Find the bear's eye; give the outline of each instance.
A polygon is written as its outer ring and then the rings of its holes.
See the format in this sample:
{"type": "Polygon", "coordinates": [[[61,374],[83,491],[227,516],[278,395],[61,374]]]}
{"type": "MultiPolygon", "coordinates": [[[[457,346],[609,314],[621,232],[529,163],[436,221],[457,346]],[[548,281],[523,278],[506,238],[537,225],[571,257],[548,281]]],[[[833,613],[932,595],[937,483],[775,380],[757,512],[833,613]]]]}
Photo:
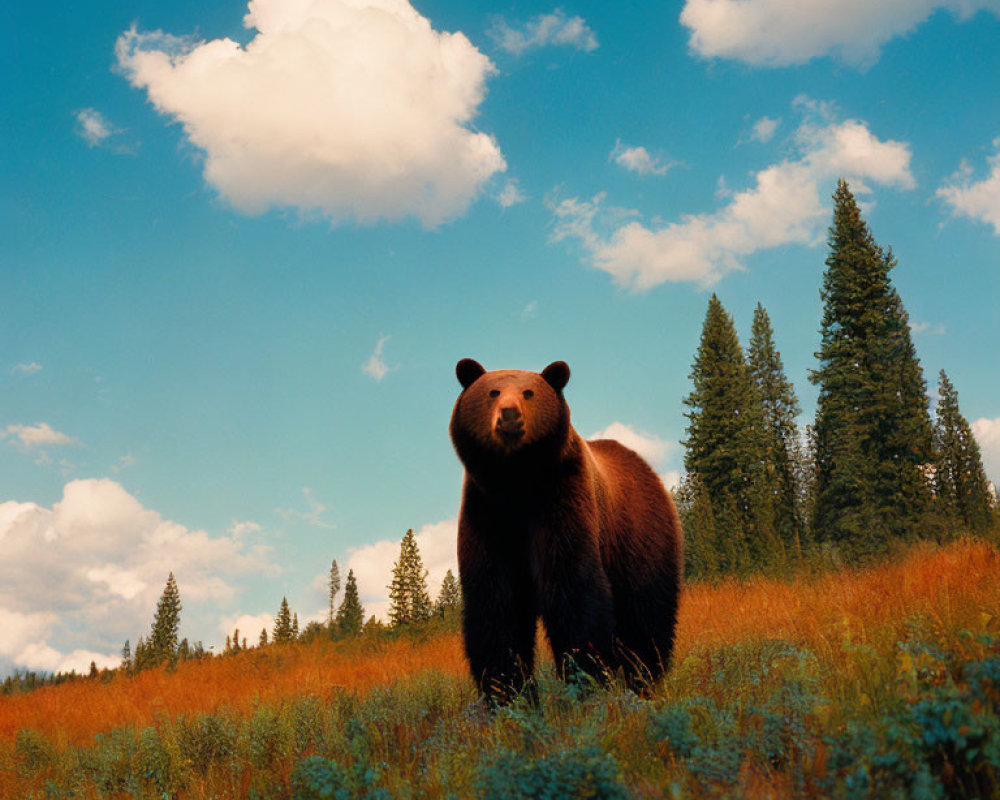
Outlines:
{"type": "Polygon", "coordinates": [[[490,391],[489,395],[494,398],[499,396],[500,395],[500,391],[496,389],[490,391]]]}
{"type": "Polygon", "coordinates": [[[525,399],[529,399],[534,396],[533,395],[533,391],[529,389],[530,390],[524,390],[523,392],[523,396],[525,399]]]}

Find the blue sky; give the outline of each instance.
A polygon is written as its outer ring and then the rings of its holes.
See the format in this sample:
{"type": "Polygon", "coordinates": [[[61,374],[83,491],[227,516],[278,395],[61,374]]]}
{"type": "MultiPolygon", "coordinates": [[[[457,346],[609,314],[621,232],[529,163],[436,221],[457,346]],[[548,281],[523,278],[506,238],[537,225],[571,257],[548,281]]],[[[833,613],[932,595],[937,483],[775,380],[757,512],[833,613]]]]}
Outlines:
{"type": "Polygon", "coordinates": [[[0,532],[0,668],[64,669],[114,661],[123,641],[145,633],[168,571],[175,570],[184,603],[181,634],[217,645],[236,623],[255,638],[286,596],[303,621],[325,610],[323,578],[332,558],[355,569],[368,609],[379,613],[400,536],[417,529],[434,589],[453,559],[461,473],[447,435],[458,358],[472,355],[489,368],[538,369],[564,358],[574,371],[566,392],[579,432],[618,436],[644,453],[669,482],[681,467],[687,380],[709,294],[717,292],[746,341],[755,303],[767,306],[787,369],[810,420],[816,392],[806,379],[817,348],[825,233],[837,177],[849,179],[881,244],[892,245],[900,263],[895,272],[931,394],[942,366],[955,384],[993,478],[1000,477],[1000,381],[995,358],[1000,290],[1000,6],[995,0],[889,0],[874,7],[824,0],[691,0],[662,7],[341,0],[262,0],[206,4],[183,1],[12,7],[0,64],[0,532]]]}

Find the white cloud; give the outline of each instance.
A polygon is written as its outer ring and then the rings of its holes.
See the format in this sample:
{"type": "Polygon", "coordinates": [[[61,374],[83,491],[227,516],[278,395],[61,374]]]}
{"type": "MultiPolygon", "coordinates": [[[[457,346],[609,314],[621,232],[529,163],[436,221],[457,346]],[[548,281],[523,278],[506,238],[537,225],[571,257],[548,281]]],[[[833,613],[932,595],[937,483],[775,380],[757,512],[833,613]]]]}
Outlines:
{"type": "MultiPolygon", "coordinates": [[[[358,583],[359,593],[367,615],[373,615],[387,621],[389,607],[388,588],[392,579],[392,569],[399,556],[401,540],[383,540],[351,550],[346,566],[341,569],[343,580],[349,570],[353,570],[358,583]]],[[[428,573],[427,584],[432,601],[436,598],[442,581],[449,568],[457,577],[457,518],[425,525],[415,532],[415,538],[424,566],[428,573]]]]}
{"type": "Polygon", "coordinates": [[[806,115],[792,139],[798,155],[755,173],[753,188],[726,194],[727,204],[714,213],[683,215],[679,221],[652,228],[636,220],[610,226],[601,206],[603,194],[585,202],[575,198],[549,202],[555,216],[552,241],[578,238],[593,265],[611,274],[619,285],[641,291],[665,282],[692,281],[704,286],[711,285],[728,272],[743,269],[743,259],[756,252],[789,244],[813,245],[820,243],[830,214],[820,195],[832,191],[835,178],[846,177],[856,195],[870,192],[867,181],[908,190],[916,185],[910,170],[910,147],[904,142],[879,140],[861,120],[831,120],[831,107],[800,98],[794,104],[806,115]]]}
{"type": "Polygon", "coordinates": [[[954,216],[966,216],[993,226],[994,234],[1000,235],[1000,138],[993,140],[993,145],[997,152],[988,158],[990,170],[989,176],[978,182],[974,182],[972,169],[965,160],[958,171],[943,185],[935,193],[950,206],[954,216]]]}
{"type": "Polygon", "coordinates": [[[598,42],[594,33],[580,16],[569,17],[560,9],[555,9],[552,13],[537,15],[531,19],[521,28],[512,27],[501,17],[497,18],[488,32],[499,48],[518,57],[528,50],[552,45],[557,46],[570,46],[582,51],[591,52],[598,48],[598,42]]]}
{"type": "Polygon", "coordinates": [[[463,214],[485,181],[507,167],[494,138],[471,127],[494,66],[462,33],[439,32],[405,0],[251,0],[243,25],[257,32],[245,47],[227,38],[201,42],[160,33],[140,33],[134,28],[122,34],[115,45],[118,63],[134,86],[145,89],[155,109],[179,122],[192,144],[205,153],[204,178],[242,213],[259,214],[271,207],[289,207],[308,215],[320,214],[335,222],[354,220],[362,224],[413,216],[428,228],[463,214]]]}
{"type": "Polygon", "coordinates": [[[315,527],[331,530],[337,528],[334,524],[326,521],[322,518],[324,513],[331,509],[314,497],[310,488],[304,487],[302,491],[309,509],[308,511],[302,511],[297,509],[275,508],[275,512],[287,522],[295,520],[301,520],[315,527]]]}
{"type": "Polygon", "coordinates": [[[389,373],[390,369],[383,357],[384,347],[390,336],[380,336],[377,341],[374,351],[367,361],[362,365],[361,369],[363,373],[372,377],[375,381],[380,382],[389,373]]]}
{"type": "Polygon", "coordinates": [[[77,444],[76,440],[65,434],[55,430],[48,423],[40,422],[35,425],[9,425],[5,431],[5,435],[17,438],[24,448],[33,448],[45,446],[56,446],[77,444]]]}
{"type": "Polygon", "coordinates": [[[771,140],[776,132],[781,122],[780,118],[775,119],[765,116],[756,121],[751,129],[750,139],[765,144],[771,140]]]}
{"type": "Polygon", "coordinates": [[[238,628],[240,640],[246,638],[248,646],[256,646],[259,641],[261,630],[266,628],[270,640],[274,626],[275,619],[271,614],[263,613],[255,615],[242,614],[227,616],[221,620],[217,629],[223,641],[226,636],[231,636],[238,628]]]}
{"type": "Polygon", "coordinates": [[[680,472],[676,470],[671,470],[659,475],[660,478],[666,489],[671,492],[675,491],[681,482],[682,476],[680,472]]]}
{"type": "Polygon", "coordinates": [[[255,533],[260,531],[261,527],[258,523],[251,521],[238,521],[233,518],[231,527],[227,529],[227,532],[236,537],[249,533],[255,533]]]}
{"type": "Polygon", "coordinates": [[[608,159],[613,161],[627,170],[635,172],[641,176],[652,175],[665,175],[676,163],[662,158],[653,156],[642,146],[633,147],[624,145],[618,140],[608,159]]]}
{"type": "Polygon", "coordinates": [[[1000,480],[1000,417],[994,419],[982,418],[976,420],[971,424],[972,432],[980,447],[983,463],[988,477],[996,481],[1000,480]]]}
{"type": "Polygon", "coordinates": [[[664,461],[671,447],[670,443],[653,434],[636,430],[633,426],[616,421],[612,423],[606,428],[593,434],[589,439],[613,439],[633,450],[654,466],[658,465],[664,461]]]}
{"type": "Polygon", "coordinates": [[[832,55],[849,64],[865,67],[877,60],[882,46],[892,38],[910,33],[938,9],[948,9],[963,20],[984,8],[1000,14],[1000,4],[995,0],[861,0],[738,0],[686,0],[679,21],[691,31],[689,47],[698,56],[736,59],[757,66],[777,67],[804,63],[813,58],[832,55]]]}
{"type": "Polygon", "coordinates": [[[121,470],[129,468],[133,466],[137,463],[137,459],[130,454],[126,454],[119,457],[118,462],[111,467],[112,472],[119,473],[121,470]]]}
{"type": "Polygon", "coordinates": [[[522,202],[526,200],[527,196],[522,193],[518,185],[516,180],[512,179],[506,182],[503,188],[496,198],[498,204],[505,209],[522,202]]]}
{"type": "Polygon", "coordinates": [[[32,362],[30,363],[20,363],[15,365],[11,370],[12,375],[20,374],[25,375],[37,373],[42,370],[42,366],[36,362],[32,362]]]}
{"type": "Polygon", "coordinates": [[[520,318],[522,322],[537,318],[538,314],[538,300],[532,300],[524,306],[520,313],[520,318]]]}
{"type": "Polygon", "coordinates": [[[5,556],[0,562],[0,659],[25,668],[49,670],[85,669],[93,659],[100,666],[117,664],[122,643],[147,633],[169,571],[175,573],[184,606],[180,635],[197,638],[216,631],[219,611],[232,604],[238,592],[230,580],[241,575],[272,572],[268,547],[248,548],[232,536],[216,537],[179,525],[146,508],[117,482],[106,480],[76,480],[65,485],[61,499],[50,508],[12,501],[0,503],[0,547],[5,556]]]}
{"type": "Polygon", "coordinates": [[[946,327],[943,323],[915,322],[910,321],[909,326],[913,334],[944,335],[946,332],[946,327]]]}
{"type": "Polygon", "coordinates": [[[77,132],[91,147],[100,146],[111,136],[120,132],[98,111],[92,108],[85,108],[75,112],[74,116],[77,122],[77,132]]]}

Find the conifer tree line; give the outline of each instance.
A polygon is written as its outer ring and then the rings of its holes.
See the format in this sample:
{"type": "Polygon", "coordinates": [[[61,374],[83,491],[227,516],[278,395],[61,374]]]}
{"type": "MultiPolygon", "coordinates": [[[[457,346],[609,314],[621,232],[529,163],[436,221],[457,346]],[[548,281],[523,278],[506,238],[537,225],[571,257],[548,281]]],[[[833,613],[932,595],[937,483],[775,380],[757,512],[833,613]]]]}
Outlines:
{"type": "MultiPolygon", "coordinates": [[[[335,602],[341,587],[339,565],[333,560],[328,575],[329,605],[325,624],[310,620],[300,632],[297,612],[292,610],[286,597],[282,598],[271,629],[263,628],[255,640],[255,647],[313,641],[317,638],[341,639],[377,633],[387,629],[403,629],[438,617],[454,623],[461,608],[461,594],[458,582],[451,570],[447,571],[435,602],[431,601],[426,582],[427,575],[414,534],[411,528],[402,539],[399,557],[394,566],[390,595],[389,621],[387,625],[366,614],[353,570],[348,571],[339,605],[335,602]]],[[[131,673],[162,665],[174,666],[178,661],[210,655],[199,641],[192,648],[186,639],[179,639],[181,600],[174,574],[170,573],[157,607],[149,637],[139,637],[134,650],[129,639],[123,644],[121,668],[131,673]]],[[[252,648],[247,637],[237,629],[227,635],[222,655],[234,655],[252,648]]],[[[42,679],[35,675],[32,685],[42,679]]],[[[90,672],[97,672],[96,663],[90,672]]]]}
{"type": "Polygon", "coordinates": [[[925,382],[910,334],[909,319],[889,275],[896,263],[891,250],[878,246],[845,180],[837,186],[821,295],[823,306],[817,367],[808,375],[819,391],[815,420],[803,438],[796,422],[800,409],[792,382],[787,378],[767,311],[758,303],[746,352],[741,348],[733,320],[715,294],[710,299],[691,373],[692,391],[686,398],[685,476],[675,494],[686,537],[686,571],[693,579],[779,568],[811,556],[853,562],[885,554],[902,541],[997,529],[996,499],[989,491],[979,451],[968,424],[959,411],[957,392],[942,369],[939,380],[936,423],[931,420],[925,382]]]}

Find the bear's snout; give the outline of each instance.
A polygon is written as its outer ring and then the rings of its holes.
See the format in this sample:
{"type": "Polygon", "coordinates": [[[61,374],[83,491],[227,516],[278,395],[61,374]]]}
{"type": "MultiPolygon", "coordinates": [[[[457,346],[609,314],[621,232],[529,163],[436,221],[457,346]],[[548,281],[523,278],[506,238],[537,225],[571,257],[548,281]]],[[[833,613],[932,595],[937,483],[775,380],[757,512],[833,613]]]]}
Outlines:
{"type": "Polygon", "coordinates": [[[514,405],[500,407],[495,428],[496,432],[506,444],[515,444],[525,433],[525,424],[521,409],[514,405]]]}

